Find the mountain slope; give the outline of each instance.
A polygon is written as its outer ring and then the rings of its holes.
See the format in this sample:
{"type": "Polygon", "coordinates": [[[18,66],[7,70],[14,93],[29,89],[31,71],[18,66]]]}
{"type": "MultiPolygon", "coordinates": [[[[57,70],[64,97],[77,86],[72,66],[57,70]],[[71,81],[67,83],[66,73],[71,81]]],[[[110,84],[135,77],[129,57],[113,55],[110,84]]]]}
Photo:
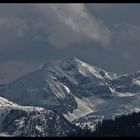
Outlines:
{"type": "MultiPolygon", "coordinates": [[[[107,84],[106,84],[111,78],[112,73],[108,73],[100,69],[87,64],[75,58],[73,58],[68,61],[52,62],[47,63],[42,69],[29,74],[22,77],[4,86],[1,90],[0,95],[12,101],[22,105],[31,105],[44,107],[49,108],[51,108],[60,112],[61,113],[66,114],[69,112],[71,113],[76,109],[83,103],[84,104],[86,109],[84,109],[86,113],[87,114],[91,112],[92,112],[92,110],[88,104],[87,106],[81,98],[84,97],[88,97],[98,93],[102,96],[110,96],[111,93],[109,88],[107,84]]],[[[79,111],[82,112],[83,108],[79,111]]]]}
{"type": "Polygon", "coordinates": [[[104,118],[112,118],[117,115],[127,114],[140,111],[140,88],[139,81],[140,73],[138,72],[128,75],[123,75],[121,76],[111,72],[107,72],[101,69],[81,61],[76,58],[73,58],[67,61],[55,61],[46,63],[41,69],[24,76],[0,88],[0,96],[4,97],[12,101],[21,105],[27,105],[41,107],[48,109],[54,110],[63,115],[67,120],[72,121],[78,125],[82,125],[89,124],[94,130],[94,124],[104,118]]]}
{"type": "Polygon", "coordinates": [[[0,136],[16,136],[33,137],[38,136],[36,137],[43,136],[66,136],[70,133],[73,133],[79,129],[75,126],[71,124],[66,120],[65,120],[63,116],[59,115],[55,112],[51,110],[46,110],[42,108],[37,107],[25,106],[21,106],[13,103],[4,98],[0,97],[0,136]]]}

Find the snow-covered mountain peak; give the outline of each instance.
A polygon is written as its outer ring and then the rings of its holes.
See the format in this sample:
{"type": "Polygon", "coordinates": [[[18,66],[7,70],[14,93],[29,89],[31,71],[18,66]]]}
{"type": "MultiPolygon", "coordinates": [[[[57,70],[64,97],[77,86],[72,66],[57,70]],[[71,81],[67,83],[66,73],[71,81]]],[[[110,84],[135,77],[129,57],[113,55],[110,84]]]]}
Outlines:
{"type": "Polygon", "coordinates": [[[75,64],[77,68],[80,73],[87,77],[90,77],[95,76],[97,78],[101,79],[105,78],[111,80],[116,78],[117,76],[118,78],[117,74],[110,72],[108,72],[102,69],[95,66],[89,64],[78,59],[74,57],[75,58],[70,59],[74,64],[74,66],[75,64]]]}
{"type": "Polygon", "coordinates": [[[118,103],[114,103],[115,100],[121,102],[125,101],[125,98],[133,98],[136,96],[127,96],[133,94],[128,94],[124,95],[124,91],[127,92],[134,92],[139,90],[139,79],[133,80],[126,77],[118,78],[116,74],[101,69],[91,65],[78,59],[74,57],[68,60],[51,61],[46,63],[41,69],[24,76],[0,88],[0,96],[4,97],[15,103],[26,106],[32,106],[41,107],[54,110],[58,112],[63,115],[67,119],[71,121],[75,119],[78,119],[85,116],[96,112],[97,116],[103,108],[106,113],[106,108],[110,114],[114,113],[118,108],[118,103]],[[105,106],[115,104],[110,108],[105,106]]]}
{"type": "Polygon", "coordinates": [[[85,63],[86,62],[84,62],[81,60],[75,57],[70,58],[68,61],[70,62],[68,63],[73,63],[75,65],[79,65],[77,64],[81,65],[85,63]]]}
{"type": "Polygon", "coordinates": [[[42,69],[46,69],[47,70],[52,68],[65,67],[71,65],[75,65],[75,67],[78,63],[82,63],[82,61],[81,61],[75,57],[72,57],[72,58],[64,60],[64,59],[59,60],[55,60],[47,61],[46,63],[42,68],[42,69]]]}
{"type": "Polygon", "coordinates": [[[97,67],[91,65],[76,58],[77,57],[73,57],[68,60],[60,60],[48,62],[42,67],[42,70],[48,72],[54,73],[58,75],[64,75],[69,73],[70,75],[74,75],[79,73],[80,74],[86,77],[96,77],[97,79],[101,79],[105,78],[111,80],[118,76],[114,73],[104,71],[104,70],[97,67]]]}

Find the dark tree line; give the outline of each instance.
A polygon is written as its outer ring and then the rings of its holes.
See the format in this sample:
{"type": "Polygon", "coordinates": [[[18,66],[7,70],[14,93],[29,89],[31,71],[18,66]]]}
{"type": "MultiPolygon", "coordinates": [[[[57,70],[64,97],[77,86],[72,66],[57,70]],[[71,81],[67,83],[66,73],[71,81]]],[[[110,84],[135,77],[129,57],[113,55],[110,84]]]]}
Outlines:
{"type": "Polygon", "coordinates": [[[126,115],[115,118],[115,120],[105,120],[101,123],[98,124],[95,132],[94,133],[95,136],[130,136],[128,137],[133,136],[133,137],[136,136],[140,136],[140,113],[135,113],[135,112],[131,114],[126,116],[126,115]]]}
{"type": "Polygon", "coordinates": [[[120,137],[118,136],[125,137],[140,137],[140,113],[135,113],[135,112],[129,115],[125,115],[118,117],[113,120],[103,120],[103,122],[98,123],[96,127],[96,130],[93,132],[86,127],[84,129],[80,129],[76,132],[73,134],[68,135],[71,136],[79,136],[84,137],[82,136],[89,137],[120,137]]]}

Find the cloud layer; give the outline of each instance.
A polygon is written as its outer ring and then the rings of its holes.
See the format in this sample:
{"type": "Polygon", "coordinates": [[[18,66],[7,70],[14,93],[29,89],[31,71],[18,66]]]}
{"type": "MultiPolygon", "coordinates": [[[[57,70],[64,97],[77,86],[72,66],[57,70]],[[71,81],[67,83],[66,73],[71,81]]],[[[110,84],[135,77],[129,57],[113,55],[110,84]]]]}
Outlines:
{"type": "Polygon", "coordinates": [[[0,29],[1,33],[0,36],[3,36],[2,41],[7,35],[7,40],[11,41],[11,37],[8,36],[9,32],[14,34],[14,36],[12,36],[12,41],[16,38],[23,37],[29,34],[32,34],[32,39],[37,40],[41,40],[50,42],[50,43],[56,47],[62,48],[67,47],[74,43],[82,42],[90,40],[100,44],[103,46],[108,46],[110,43],[110,36],[111,38],[110,32],[106,26],[104,25],[102,21],[98,19],[93,15],[91,15],[84,4],[30,4],[29,4],[22,5],[13,5],[9,6],[9,11],[14,11],[18,10],[18,15],[16,12],[12,12],[8,15],[6,12],[5,17],[0,15],[0,29]],[[30,18],[31,15],[31,20],[30,18]]]}
{"type": "Polygon", "coordinates": [[[50,4],[48,5],[40,5],[38,6],[46,16],[48,19],[50,23],[49,29],[48,29],[50,33],[49,40],[56,46],[63,47],[67,46],[72,43],[77,42],[82,42],[88,40],[92,40],[99,43],[104,46],[105,46],[109,45],[110,41],[110,32],[106,26],[99,20],[94,16],[89,13],[84,4],[50,4]]]}
{"type": "Polygon", "coordinates": [[[132,5],[110,4],[45,4],[1,4],[0,7],[0,77],[0,82],[5,81],[13,80],[18,76],[22,75],[39,67],[49,59],[64,59],[75,56],[90,63],[94,65],[102,68],[109,71],[113,71],[123,73],[135,71],[140,69],[140,62],[138,61],[140,58],[139,51],[140,53],[140,21],[139,16],[140,10],[140,6],[134,4],[132,5]]]}

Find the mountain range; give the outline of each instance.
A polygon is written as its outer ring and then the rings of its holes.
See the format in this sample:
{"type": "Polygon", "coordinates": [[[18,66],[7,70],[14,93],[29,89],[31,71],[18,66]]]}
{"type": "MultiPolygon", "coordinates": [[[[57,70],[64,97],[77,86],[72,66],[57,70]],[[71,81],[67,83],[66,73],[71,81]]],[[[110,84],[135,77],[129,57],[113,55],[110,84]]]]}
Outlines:
{"type": "Polygon", "coordinates": [[[112,72],[108,72],[104,70],[91,65],[80,60],[76,58],[72,58],[68,60],[48,61],[42,68],[33,72],[23,76],[7,84],[0,86],[0,135],[2,136],[6,135],[15,136],[65,136],[69,133],[77,130],[86,126],[93,131],[95,131],[97,123],[101,122],[105,119],[113,119],[119,116],[131,114],[131,113],[140,111],[140,71],[130,74],[120,75],[112,72]]]}

